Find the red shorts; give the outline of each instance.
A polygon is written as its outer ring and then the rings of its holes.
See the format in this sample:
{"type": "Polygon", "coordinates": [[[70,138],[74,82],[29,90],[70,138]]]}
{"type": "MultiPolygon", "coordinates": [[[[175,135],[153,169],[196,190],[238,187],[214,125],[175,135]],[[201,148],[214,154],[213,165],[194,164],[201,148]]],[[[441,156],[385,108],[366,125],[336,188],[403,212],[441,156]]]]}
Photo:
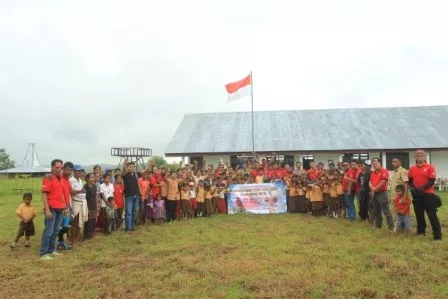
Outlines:
{"type": "Polygon", "coordinates": [[[218,209],[218,213],[221,214],[226,214],[226,202],[224,198],[220,198],[219,200],[218,209]]]}
{"type": "Polygon", "coordinates": [[[192,210],[196,210],[197,208],[197,199],[195,198],[191,198],[190,201],[190,205],[192,210]]]}

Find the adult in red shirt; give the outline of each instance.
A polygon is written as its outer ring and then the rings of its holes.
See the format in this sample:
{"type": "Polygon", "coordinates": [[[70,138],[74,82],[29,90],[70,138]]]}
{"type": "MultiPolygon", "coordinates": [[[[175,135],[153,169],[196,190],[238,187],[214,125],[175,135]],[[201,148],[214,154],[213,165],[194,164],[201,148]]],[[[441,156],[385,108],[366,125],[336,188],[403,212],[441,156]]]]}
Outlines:
{"type": "Polygon", "coordinates": [[[345,199],[345,205],[347,209],[347,215],[350,221],[354,221],[356,218],[356,210],[354,202],[356,191],[356,185],[358,181],[359,173],[357,162],[358,161],[354,160],[350,163],[350,169],[346,173],[344,177],[347,186],[346,187],[344,201],[345,199]]]}
{"type": "Polygon", "coordinates": [[[371,173],[369,185],[372,193],[373,216],[375,225],[377,228],[381,228],[383,220],[382,213],[386,217],[386,221],[389,229],[393,230],[394,226],[393,219],[390,207],[388,192],[387,192],[389,177],[389,173],[386,169],[382,167],[379,158],[372,159],[372,165],[375,170],[371,173]]]}
{"type": "Polygon", "coordinates": [[[309,181],[316,181],[320,174],[320,172],[316,167],[314,162],[310,162],[310,168],[311,169],[307,170],[307,176],[309,181]]]}
{"type": "Polygon", "coordinates": [[[42,194],[45,216],[44,229],[41,242],[40,255],[43,260],[52,259],[51,254],[56,255],[58,254],[55,247],[56,238],[58,235],[63,220],[64,212],[67,208],[67,204],[65,192],[64,182],[62,176],[63,164],[62,160],[56,159],[51,162],[51,174],[44,177],[42,185],[42,194]]]}
{"type": "Polygon", "coordinates": [[[283,179],[283,178],[285,175],[284,170],[280,168],[277,162],[273,162],[272,167],[272,169],[268,171],[268,177],[272,180],[276,178],[278,178],[283,179]]]}
{"type": "Polygon", "coordinates": [[[262,164],[261,164],[257,162],[254,167],[251,172],[252,177],[255,178],[259,175],[259,171],[264,168],[263,167],[262,164]]]}
{"type": "Polygon", "coordinates": [[[409,183],[413,199],[414,210],[415,212],[417,224],[417,234],[425,234],[426,230],[425,211],[430,221],[433,232],[433,236],[435,240],[441,240],[442,238],[440,222],[437,215],[437,209],[440,205],[440,199],[434,194],[435,190],[434,187],[436,176],[436,170],[433,165],[426,163],[426,153],[422,150],[417,150],[415,154],[416,164],[408,171],[409,183]]]}

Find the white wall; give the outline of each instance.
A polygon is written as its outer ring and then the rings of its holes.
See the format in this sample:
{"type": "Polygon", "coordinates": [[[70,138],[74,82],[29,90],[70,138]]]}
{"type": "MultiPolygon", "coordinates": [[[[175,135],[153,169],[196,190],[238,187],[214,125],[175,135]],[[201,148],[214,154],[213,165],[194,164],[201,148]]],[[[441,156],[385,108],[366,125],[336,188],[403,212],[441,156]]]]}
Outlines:
{"type": "Polygon", "coordinates": [[[324,163],[324,167],[327,168],[328,166],[328,160],[333,160],[335,164],[336,163],[339,162],[341,154],[335,153],[316,153],[318,154],[314,154],[314,161],[317,163],[321,162],[324,163]]]}
{"type": "Polygon", "coordinates": [[[225,165],[226,161],[230,166],[230,155],[210,155],[208,156],[203,156],[203,158],[205,161],[207,165],[211,164],[216,167],[219,163],[222,158],[222,160],[225,165]]]}
{"type": "MultiPolygon", "coordinates": [[[[448,151],[439,151],[435,152],[430,152],[430,162],[435,166],[437,173],[437,177],[439,178],[443,178],[448,177],[448,151]]],[[[415,159],[413,158],[414,159],[410,161],[412,161],[415,159]]]]}

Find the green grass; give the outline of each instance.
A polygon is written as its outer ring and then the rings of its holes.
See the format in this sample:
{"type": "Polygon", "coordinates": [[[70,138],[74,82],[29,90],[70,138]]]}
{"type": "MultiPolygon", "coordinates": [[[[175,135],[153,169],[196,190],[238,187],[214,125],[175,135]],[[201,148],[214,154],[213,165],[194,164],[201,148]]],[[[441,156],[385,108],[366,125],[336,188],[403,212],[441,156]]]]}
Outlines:
{"type": "MultiPolygon", "coordinates": [[[[35,223],[37,232],[30,249],[19,245],[12,253],[8,247],[16,232],[18,223],[14,210],[21,201],[20,196],[0,196],[0,258],[1,298],[31,297],[36,298],[58,297],[73,298],[146,298],[150,297],[191,298],[237,298],[241,297],[290,298],[448,298],[448,241],[433,242],[430,235],[423,237],[395,235],[386,230],[377,230],[364,224],[299,215],[231,215],[177,222],[159,227],[141,227],[132,234],[118,232],[110,236],[97,235],[95,239],[80,244],[75,250],[68,252],[52,261],[39,261],[38,250],[44,214],[40,211],[35,223]]],[[[447,233],[448,213],[445,205],[439,213],[443,226],[443,231],[447,233]]],[[[40,210],[40,196],[36,194],[34,204],[40,210]]],[[[445,204],[448,205],[448,196],[444,196],[445,204]]]]}

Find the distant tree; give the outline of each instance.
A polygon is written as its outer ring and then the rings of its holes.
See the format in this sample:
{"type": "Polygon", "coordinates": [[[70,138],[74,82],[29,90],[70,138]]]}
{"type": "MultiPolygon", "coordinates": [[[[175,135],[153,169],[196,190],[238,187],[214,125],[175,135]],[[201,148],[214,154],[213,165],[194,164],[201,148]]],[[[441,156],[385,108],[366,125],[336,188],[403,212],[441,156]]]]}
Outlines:
{"type": "Polygon", "coordinates": [[[6,151],[4,148],[0,148],[0,170],[3,170],[13,168],[15,167],[15,161],[11,160],[10,156],[6,151]]]}
{"type": "Polygon", "coordinates": [[[168,162],[163,158],[165,157],[159,156],[153,156],[150,160],[150,162],[154,162],[156,166],[160,168],[160,167],[168,165],[168,162]]]}

